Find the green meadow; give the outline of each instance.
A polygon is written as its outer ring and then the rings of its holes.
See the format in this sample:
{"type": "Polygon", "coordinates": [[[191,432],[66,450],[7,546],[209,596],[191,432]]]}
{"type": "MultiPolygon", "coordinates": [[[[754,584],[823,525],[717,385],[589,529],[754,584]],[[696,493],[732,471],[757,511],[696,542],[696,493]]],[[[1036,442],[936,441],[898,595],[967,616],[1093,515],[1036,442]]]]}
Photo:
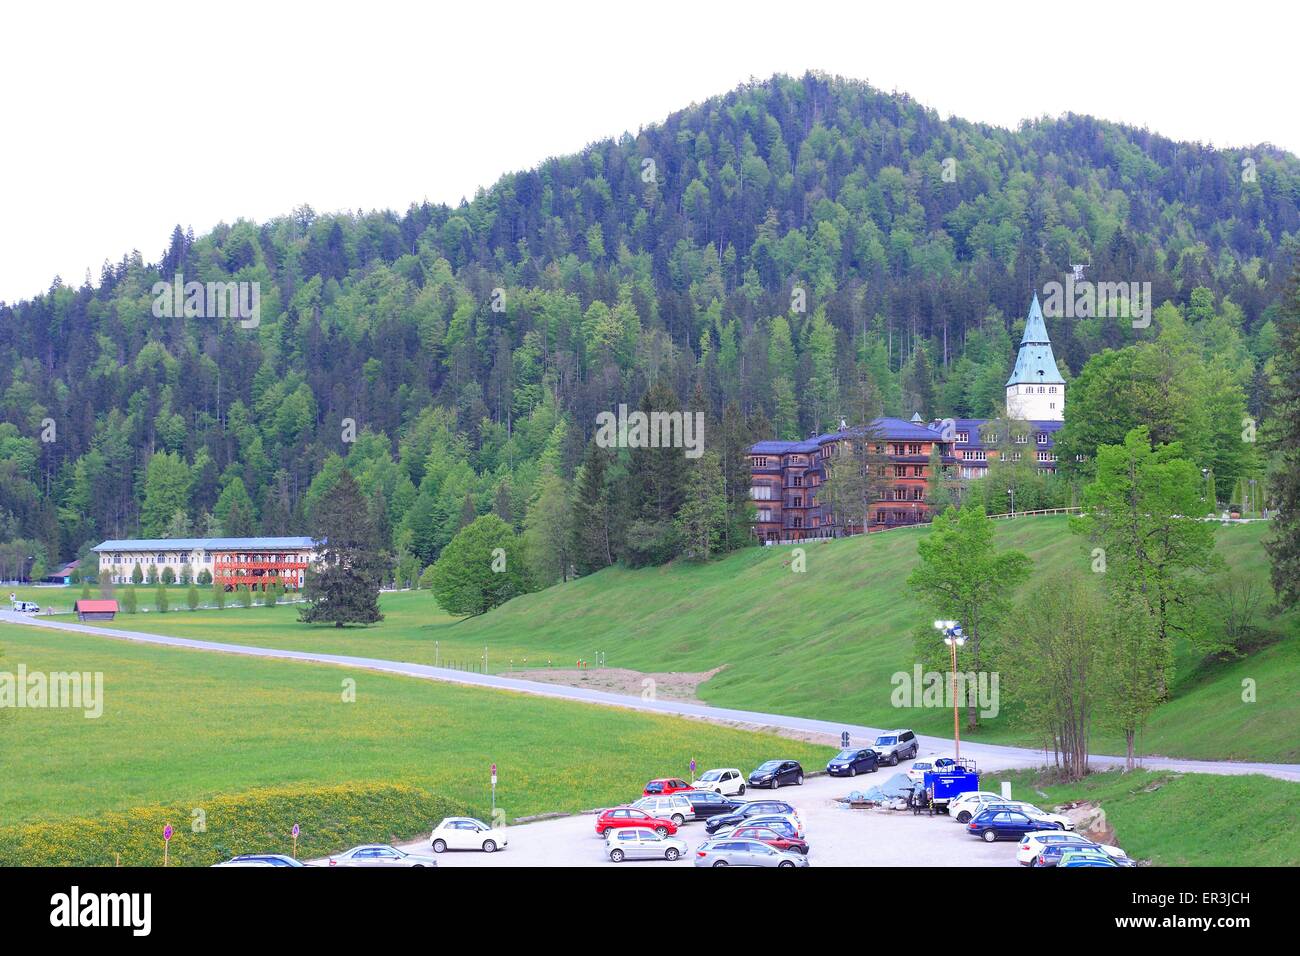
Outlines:
{"type": "MultiPolygon", "coordinates": [[[[24,626],[0,625],[0,670],[103,672],[103,714],[92,720],[71,709],[7,709],[0,716],[0,826],[164,804],[203,807],[205,798],[259,788],[301,788],[384,783],[416,787],[489,814],[489,766],[499,766],[497,804],[510,819],[544,812],[576,811],[633,800],[650,777],[687,774],[692,757],[700,768],[718,765],[751,768],[766,759],[788,756],[816,768],[834,750],[696,721],[335,667],[148,646],[24,626]],[[355,701],[345,698],[353,680],[355,701]]],[[[412,835],[428,827],[428,820],[412,821],[412,835]]]]}
{"type": "MultiPolygon", "coordinates": [[[[573,667],[579,659],[648,672],[724,670],[698,688],[699,697],[711,704],[880,726],[907,725],[936,736],[950,733],[951,712],[892,707],[892,675],[911,672],[915,659],[911,634],[933,617],[905,586],[924,527],[806,545],[806,571],[795,572],[792,547],[752,548],[708,564],[678,563],[642,571],[616,568],[519,598],[481,617],[459,620],[444,615],[427,591],[384,594],[385,622],[366,629],[339,629],[302,626],[291,607],[141,613],[119,619],[120,626],[177,636],[431,663],[478,664],[485,656],[489,672],[520,672],[537,666],[573,667]]],[[[1300,642],[1296,640],[1298,613],[1260,621],[1280,639],[1242,659],[1226,662],[1203,659],[1189,648],[1180,648],[1171,700],[1153,716],[1140,741],[1141,752],[1189,758],[1300,761],[1300,642]],[[1243,681],[1253,682],[1255,702],[1243,701],[1243,681]]],[[[1069,568],[1089,568],[1090,550],[1061,517],[1038,517],[998,523],[999,545],[1021,549],[1033,559],[1035,578],[1049,580],[1069,568]]],[[[1216,545],[1230,569],[1267,587],[1268,563],[1262,544],[1265,524],[1219,526],[1216,545]]],[[[974,735],[987,743],[1027,743],[1009,706],[974,735]]],[[[1093,749],[1121,753],[1120,740],[1098,736],[1093,749]]],[[[142,608],[152,597],[141,588],[142,608]]]]}

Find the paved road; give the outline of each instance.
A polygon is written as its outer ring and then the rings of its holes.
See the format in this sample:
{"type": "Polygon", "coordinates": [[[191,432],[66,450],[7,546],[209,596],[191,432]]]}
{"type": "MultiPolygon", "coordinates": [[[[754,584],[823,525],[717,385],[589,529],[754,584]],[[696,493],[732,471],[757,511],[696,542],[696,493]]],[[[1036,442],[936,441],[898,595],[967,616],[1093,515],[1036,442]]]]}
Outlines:
{"type": "MultiPolygon", "coordinates": [[[[808,778],[802,787],[786,787],[776,791],[749,791],[745,798],[764,799],[772,797],[788,802],[800,813],[811,848],[810,864],[816,866],[1015,866],[1016,841],[1005,841],[990,845],[966,833],[965,828],[946,815],[914,817],[906,811],[854,810],[836,802],[835,798],[889,779],[896,771],[886,767],[878,774],[849,779],[824,777],[808,778]]],[[[509,847],[494,854],[468,851],[445,852],[438,857],[439,867],[485,866],[610,867],[618,869],[648,867],[694,868],[691,852],[707,838],[703,822],[690,822],[677,832],[688,846],[688,855],[679,861],[629,861],[615,865],[604,856],[605,840],[594,834],[594,815],[587,814],[512,826],[496,831],[509,842],[509,847]]],[[[399,846],[411,852],[430,853],[429,837],[399,846]]]]}
{"type": "MultiPolygon", "coordinates": [[[[837,742],[842,731],[848,731],[856,742],[874,740],[882,729],[807,718],[710,706],[705,704],[671,700],[652,700],[577,687],[536,682],[506,676],[471,673],[407,662],[188,639],[113,628],[103,628],[0,611],[0,622],[30,625],[157,645],[237,654],[246,656],[339,665],[426,679],[541,695],[554,698],[720,722],[824,735],[837,742]]],[[[1189,760],[1147,757],[1141,761],[1144,768],[1230,775],[1255,773],[1300,782],[1300,764],[1189,760]]],[[[974,758],[984,770],[1042,766],[1043,752],[1016,747],[966,742],[962,748],[962,756],[974,758]]],[[[941,755],[952,751],[948,738],[920,737],[925,754],[941,755]]],[[[1092,754],[1089,762],[1096,767],[1123,766],[1124,757],[1092,754]]]]}

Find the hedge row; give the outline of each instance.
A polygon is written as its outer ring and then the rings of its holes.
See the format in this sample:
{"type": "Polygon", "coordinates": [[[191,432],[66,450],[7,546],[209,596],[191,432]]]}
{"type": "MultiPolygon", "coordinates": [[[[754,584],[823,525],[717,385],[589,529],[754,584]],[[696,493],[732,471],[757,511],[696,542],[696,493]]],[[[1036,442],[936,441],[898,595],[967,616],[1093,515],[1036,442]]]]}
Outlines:
{"type": "Polygon", "coordinates": [[[120,865],[157,866],[164,862],[164,826],[173,826],[168,863],[180,866],[206,866],[246,852],[292,853],[292,825],[299,824],[298,857],[304,859],[323,856],[360,843],[405,840],[429,832],[443,816],[467,814],[465,806],[418,788],[395,784],[349,784],[316,788],[265,788],[215,797],[185,805],[143,807],[100,816],[0,827],[0,866],[120,865]]]}

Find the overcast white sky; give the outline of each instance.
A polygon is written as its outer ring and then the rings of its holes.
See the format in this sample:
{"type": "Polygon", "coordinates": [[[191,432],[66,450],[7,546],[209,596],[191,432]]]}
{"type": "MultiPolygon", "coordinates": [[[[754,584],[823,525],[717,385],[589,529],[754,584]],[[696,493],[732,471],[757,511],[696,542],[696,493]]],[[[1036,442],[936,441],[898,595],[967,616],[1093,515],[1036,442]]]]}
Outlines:
{"type": "Polygon", "coordinates": [[[1295,108],[1294,3],[1087,3],[791,2],[467,2],[454,12],[440,4],[352,3],[67,3],[44,0],[0,6],[0,300],[14,301],[45,290],[56,273],[72,286],[133,248],[156,261],[177,222],[200,235],[220,221],[270,218],[305,203],[320,211],[405,207],[421,199],[454,203],[507,172],[649,123],[751,78],[816,69],[908,93],[944,114],[1013,127],[1023,118],[1073,111],[1147,127],[1176,138],[1238,146],[1269,142],[1300,153],[1300,111],[1295,108]]]}

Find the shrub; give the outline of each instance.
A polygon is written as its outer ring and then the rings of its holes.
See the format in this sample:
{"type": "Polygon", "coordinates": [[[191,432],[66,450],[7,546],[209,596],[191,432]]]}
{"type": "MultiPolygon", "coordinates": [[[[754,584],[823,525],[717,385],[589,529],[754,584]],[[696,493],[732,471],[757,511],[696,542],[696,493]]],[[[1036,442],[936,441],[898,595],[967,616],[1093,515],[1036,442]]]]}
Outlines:
{"type": "Polygon", "coordinates": [[[165,567],[162,573],[161,579],[162,583],[169,586],[176,583],[176,576],[174,571],[169,567],[165,567]]]}
{"type": "Polygon", "coordinates": [[[169,600],[166,586],[160,582],[157,586],[155,593],[155,606],[159,613],[166,613],[169,609],[169,600]]]}
{"type": "Polygon", "coordinates": [[[223,609],[226,601],[226,593],[223,586],[218,585],[213,588],[213,603],[216,608],[223,609]]]}
{"type": "Polygon", "coordinates": [[[197,576],[197,584],[201,586],[210,586],[212,583],[212,574],[206,569],[202,569],[197,576]]]}
{"type": "Polygon", "coordinates": [[[249,587],[245,585],[238,586],[238,596],[241,606],[245,608],[251,607],[253,602],[253,596],[249,587]]]}
{"type": "Polygon", "coordinates": [[[125,590],[121,604],[121,609],[124,613],[133,614],[137,613],[138,609],[138,598],[135,585],[131,584],[125,590]]]}
{"type": "Polygon", "coordinates": [[[0,866],[112,866],[118,853],[123,866],[158,866],[163,861],[163,826],[174,826],[168,862],[181,866],[207,866],[241,853],[259,852],[292,853],[292,824],[300,824],[299,858],[318,857],[366,842],[389,842],[426,834],[445,816],[466,814],[471,810],[446,798],[408,785],[359,783],[315,788],[280,787],[192,800],[167,806],[147,806],[89,817],[0,827],[0,866]],[[195,833],[201,818],[203,829],[195,833]]]}
{"type": "Polygon", "coordinates": [[[187,592],[186,601],[187,607],[192,611],[197,609],[199,602],[199,598],[197,588],[191,583],[187,592]]]}

